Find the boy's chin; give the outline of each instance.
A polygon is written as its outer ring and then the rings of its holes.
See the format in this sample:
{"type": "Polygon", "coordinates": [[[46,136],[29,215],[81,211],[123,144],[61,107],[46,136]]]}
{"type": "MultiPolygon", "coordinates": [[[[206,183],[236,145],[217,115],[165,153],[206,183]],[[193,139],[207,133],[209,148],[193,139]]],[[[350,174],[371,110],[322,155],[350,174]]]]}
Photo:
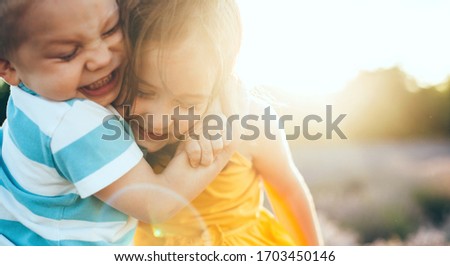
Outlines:
{"type": "Polygon", "coordinates": [[[119,94],[119,90],[118,89],[114,89],[114,90],[108,93],[109,94],[97,99],[94,98],[90,100],[92,100],[96,102],[98,104],[103,106],[107,106],[111,104],[115,101],[119,94]]]}

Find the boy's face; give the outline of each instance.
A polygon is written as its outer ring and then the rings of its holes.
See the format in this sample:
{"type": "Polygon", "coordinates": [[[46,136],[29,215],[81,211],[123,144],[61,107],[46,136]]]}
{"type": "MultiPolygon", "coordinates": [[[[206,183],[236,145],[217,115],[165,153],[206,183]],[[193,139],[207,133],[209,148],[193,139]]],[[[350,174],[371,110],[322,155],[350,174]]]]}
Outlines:
{"type": "Polygon", "coordinates": [[[120,25],[118,8],[115,0],[65,0],[43,0],[35,2],[25,15],[21,24],[26,32],[25,39],[12,54],[10,60],[11,66],[15,69],[17,77],[29,88],[42,96],[53,100],[60,101],[76,98],[87,98],[103,105],[108,105],[116,98],[119,92],[122,75],[121,66],[125,58],[125,51],[123,43],[123,37],[120,25]]]}

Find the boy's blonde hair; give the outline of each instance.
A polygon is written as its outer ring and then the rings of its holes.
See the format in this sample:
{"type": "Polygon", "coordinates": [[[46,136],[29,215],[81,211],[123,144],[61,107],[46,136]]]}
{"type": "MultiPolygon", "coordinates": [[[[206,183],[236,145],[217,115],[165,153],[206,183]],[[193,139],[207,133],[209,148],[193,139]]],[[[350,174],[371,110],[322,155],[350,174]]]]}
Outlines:
{"type": "Polygon", "coordinates": [[[194,32],[199,32],[205,37],[198,41],[205,41],[217,62],[219,71],[213,95],[219,95],[230,81],[240,47],[242,35],[242,30],[239,10],[234,0],[148,0],[134,1],[125,1],[123,9],[128,10],[128,25],[126,25],[131,45],[132,53],[129,70],[124,91],[127,95],[122,98],[129,104],[133,103],[136,91],[135,68],[146,42],[150,41],[159,44],[160,56],[166,48],[182,41],[194,32]]]}

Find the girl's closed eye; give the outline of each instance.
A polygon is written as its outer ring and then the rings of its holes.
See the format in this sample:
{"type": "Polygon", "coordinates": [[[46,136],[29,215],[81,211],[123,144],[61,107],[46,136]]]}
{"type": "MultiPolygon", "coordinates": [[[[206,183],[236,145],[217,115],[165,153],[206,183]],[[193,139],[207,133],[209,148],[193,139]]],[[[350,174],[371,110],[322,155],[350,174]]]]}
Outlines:
{"type": "Polygon", "coordinates": [[[203,112],[206,108],[208,104],[209,103],[203,102],[195,102],[197,103],[189,102],[180,102],[179,101],[178,106],[182,112],[188,112],[192,109],[195,112],[203,112]]]}
{"type": "Polygon", "coordinates": [[[188,109],[194,107],[194,109],[197,105],[198,104],[183,103],[179,103],[178,106],[182,109],[188,109]]]}
{"type": "Polygon", "coordinates": [[[152,99],[156,96],[156,92],[151,90],[142,90],[138,89],[137,92],[137,97],[143,98],[146,99],[152,99]]]}
{"type": "Polygon", "coordinates": [[[182,99],[176,100],[177,105],[184,109],[188,109],[192,107],[198,108],[203,106],[207,104],[208,102],[208,101],[202,98],[202,99],[195,97],[195,99],[188,99],[180,100],[182,99]]]}

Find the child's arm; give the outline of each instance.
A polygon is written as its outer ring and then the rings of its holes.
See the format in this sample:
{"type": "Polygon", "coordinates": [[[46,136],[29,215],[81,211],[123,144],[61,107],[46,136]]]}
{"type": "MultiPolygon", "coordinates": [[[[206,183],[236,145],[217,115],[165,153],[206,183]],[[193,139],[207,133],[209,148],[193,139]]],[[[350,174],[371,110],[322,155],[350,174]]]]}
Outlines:
{"type": "Polygon", "coordinates": [[[59,174],[73,184],[79,195],[84,198],[94,195],[118,210],[145,222],[156,222],[166,219],[187,204],[205,188],[217,175],[226,164],[231,156],[234,144],[227,146],[217,157],[213,164],[207,167],[192,168],[189,164],[186,153],[182,151],[176,155],[162,174],[156,175],[148,164],[143,158],[142,153],[132,137],[128,134],[129,128],[124,128],[122,121],[117,117],[113,110],[104,108],[90,101],[76,101],[71,105],[63,105],[69,109],[51,133],[50,147],[52,156],[48,164],[54,164],[59,174]]]}
{"type": "MultiPolygon", "coordinates": [[[[254,166],[264,179],[269,198],[274,208],[275,213],[281,224],[290,232],[297,244],[302,245],[321,245],[322,241],[314,205],[310,192],[303,178],[296,167],[294,163],[286,140],[284,131],[278,128],[278,121],[272,121],[270,128],[270,132],[275,136],[275,140],[267,139],[264,135],[264,125],[260,124],[261,135],[252,148],[251,154],[252,154],[254,166]]],[[[262,108],[258,107],[258,113],[263,114],[262,108]]],[[[276,114],[272,109],[271,114],[276,114]]]]}
{"type": "Polygon", "coordinates": [[[186,205],[205,189],[206,186],[214,179],[227,163],[232,154],[232,146],[225,148],[216,158],[213,164],[209,166],[200,166],[196,168],[192,168],[189,163],[186,153],[182,152],[177,154],[171,161],[165,170],[160,174],[155,174],[147,162],[143,159],[130,171],[113,183],[95,194],[101,200],[107,203],[118,210],[147,223],[161,222],[169,218],[186,205]]]}

